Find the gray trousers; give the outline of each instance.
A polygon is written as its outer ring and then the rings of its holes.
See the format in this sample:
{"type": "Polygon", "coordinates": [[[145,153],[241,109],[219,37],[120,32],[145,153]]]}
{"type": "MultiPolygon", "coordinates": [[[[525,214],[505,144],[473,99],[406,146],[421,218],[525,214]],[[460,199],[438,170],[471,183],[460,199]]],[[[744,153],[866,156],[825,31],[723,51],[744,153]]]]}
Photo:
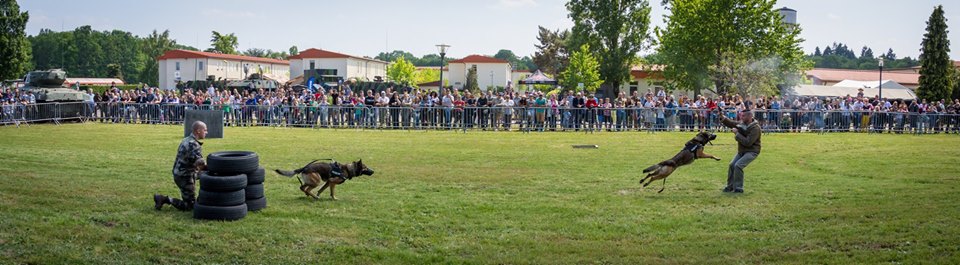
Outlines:
{"type": "Polygon", "coordinates": [[[749,165],[758,155],[758,153],[752,152],[746,152],[744,153],[739,153],[734,157],[729,166],[727,184],[727,188],[736,189],[743,189],[744,177],[744,173],[743,169],[749,165]]]}

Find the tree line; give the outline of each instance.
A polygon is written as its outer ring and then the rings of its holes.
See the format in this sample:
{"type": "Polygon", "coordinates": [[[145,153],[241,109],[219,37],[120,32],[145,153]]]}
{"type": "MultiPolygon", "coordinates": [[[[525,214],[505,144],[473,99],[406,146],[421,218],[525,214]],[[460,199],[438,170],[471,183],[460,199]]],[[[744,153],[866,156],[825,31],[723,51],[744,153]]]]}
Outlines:
{"type": "Polygon", "coordinates": [[[822,51],[818,45],[813,54],[807,55],[807,58],[814,62],[814,68],[854,69],[869,70],[875,70],[879,68],[879,59],[884,59],[884,69],[903,69],[913,67],[919,65],[919,60],[909,57],[898,58],[892,49],[888,49],[886,53],[876,55],[871,47],[863,46],[858,53],[845,44],[835,42],[830,45],[825,46],[822,51]]]}

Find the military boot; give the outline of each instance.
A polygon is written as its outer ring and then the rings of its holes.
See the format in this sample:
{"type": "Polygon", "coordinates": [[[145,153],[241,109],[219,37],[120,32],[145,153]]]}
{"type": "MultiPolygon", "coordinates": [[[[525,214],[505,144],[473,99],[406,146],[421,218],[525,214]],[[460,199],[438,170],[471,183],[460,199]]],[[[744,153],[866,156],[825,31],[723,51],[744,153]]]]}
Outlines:
{"type": "Polygon", "coordinates": [[[170,204],[170,201],[168,197],[163,195],[156,194],[154,195],[155,209],[157,210],[161,210],[161,207],[165,204],[170,204]]]}

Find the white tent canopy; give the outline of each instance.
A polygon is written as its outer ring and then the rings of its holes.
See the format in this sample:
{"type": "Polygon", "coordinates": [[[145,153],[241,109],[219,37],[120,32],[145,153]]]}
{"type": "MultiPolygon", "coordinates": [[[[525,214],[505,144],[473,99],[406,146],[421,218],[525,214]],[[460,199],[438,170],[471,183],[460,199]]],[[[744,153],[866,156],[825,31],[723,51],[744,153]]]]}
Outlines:
{"type": "Polygon", "coordinates": [[[896,82],[891,80],[871,81],[844,80],[832,86],[840,87],[865,88],[877,88],[882,82],[882,89],[910,89],[896,82]]]}
{"type": "MultiPolygon", "coordinates": [[[[865,97],[871,98],[879,94],[880,89],[876,88],[849,87],[833,86],[809,85],[799,85],[786,92],[786,94],[809,97],[837,97],[856,96],[861,88],[862,89],[865,97]]],[[[916,96],[909,88],[888,88],[885,84],[882,90],[884,98],[891,99],[915,100],[916,96]]]]}

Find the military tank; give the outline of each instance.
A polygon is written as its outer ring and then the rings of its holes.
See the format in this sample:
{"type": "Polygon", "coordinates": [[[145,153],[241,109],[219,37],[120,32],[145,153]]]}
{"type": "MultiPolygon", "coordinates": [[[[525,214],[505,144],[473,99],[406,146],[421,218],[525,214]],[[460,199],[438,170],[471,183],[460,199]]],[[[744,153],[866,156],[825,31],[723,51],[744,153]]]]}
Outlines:
{"type": "Polygon", "coordinates": [[[66,72],[60,69],[50,69],[52,70],[32,71],[27,74],[24,79],[24,86],[19,89],[23,92],[33,92],[37,103],[67,103],[65,104],[60,104],[56,107],[51,107],[49,104],[41,105],[36,114],[38,119],[72,119],[81,117],[84,112],[84,105],[82,103],[86,95],[82,92],[64,85],[66,78],[66,72]]]}
{"type": "Polygon", "coordinates": [[[277,81],[255,73],[256,74],[251,74],[248,78],[240,80],[234,80],[227,83],[226,87],[230,89],[235,89],[239,91],[248,90],[253,90],[264,89],[268,91],[273,91],[280,87],[280,85],[277,81]]]}

